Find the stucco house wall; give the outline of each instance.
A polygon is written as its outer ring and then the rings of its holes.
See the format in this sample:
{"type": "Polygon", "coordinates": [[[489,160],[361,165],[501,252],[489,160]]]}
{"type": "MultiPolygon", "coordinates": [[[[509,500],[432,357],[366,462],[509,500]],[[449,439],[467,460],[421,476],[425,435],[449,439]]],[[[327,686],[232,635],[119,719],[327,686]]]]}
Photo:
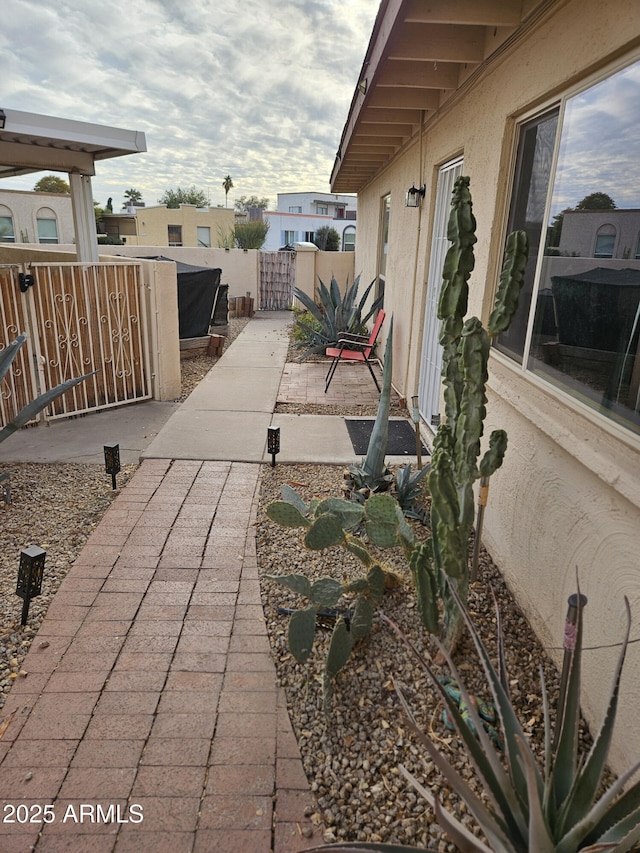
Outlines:
{"type": "Polygon", "coordinates": [[[289,242],[308,241],[307,234],[313,234],[319,229],[327,226],[336,230],[340,238],[340,251],[343,247],[345,231],[353,232],[355,240],[355,228],[356,224],[354,220],[336,219],[329,215],[322,215],[306,213],[293,213],[278,211],[263,211],[262,216],[265,221],[269,223],[269,228],[263,248],[266,251],[277,251],[289,242]],[[293,235],[293,239],[287,242],[286,235],[293,235]]]}
{"type": "MultiPolygon", "coordinates": [[[[638,636],[640,621],[640,573],[638,569],[638,533],[640,529],[640,436],[631,428],[618,426],[493,350],[489,371],[487,434],[494,428],[507,428],[510,442],[503,467],[494,475],[484,523],[484,541],[547,649],[560,662],[567,598],[576,589],[576,570],[589,601],[585,617],[584,710],[594,725],[601,720],[610,686],[611,667],[618,650],[604,647],[621,639],[624,594],[629,598],[638,636]]],[[[622,0],[572,0],[551,5],[524,37],[507,45],[474,83],[460,89],[386,167],[359,192],[356,264],[366,282],[377,274],[381,199],[390,194],[391,206],[384,309],[394,316],[394,385],[408,398],[417,392],[422,354],[423,327],[438,168],[459,155],[464,157],[463,173],[470,176],[477,227],[476,261],[471,280],[469,312],[487,319],[497,284],[513,177],[518,121],[614,63],[626,64],[640,57],[638,26],[630,26],[628,5],[622,0]],[[406,188],[425,184],[425,198],[420,208],[405,208],[406,188]]],[[[640,754],[640,649],[636,643],[629,648],[612,762],[619,771],[640,754]]]]}
{"type": "Polygon", "coordinates": [[[49,219],[55,219],[58,239],[58,244],[74,242],[75,234],[72,210],[71,195],[52,193],[38,193],[30,191],[8,190],[1,189],[0,194],[0,217],[10,216],[13,221],[15,243],[26,243],[39,242],[38,235],[38,218],[49,219]]]}
{"type": "Polygon", "coordinates": [[[126,239],[126,245],[151,246],[166,246],[169,242],[169,225],[181,227],[182,246],[195,248],[201,245],[198,238],[198,227],[208,228],[211,248],[221,244],[221,235],[227,235],[234,227],[234,213],[233,209],[217,208],[199,208],[194,205],[182,204],[176,209],[169,209],[165,205],[129,208],[129,212],[124,212],[105,215],[102,221],[106,233],[118,235],[126,239]]]}
{"type": "Polygon", "coordinates": [[[624,260],[637,259],[640,255],[640,210],[626,210],[577,211],[564,214],[559,250],[561,255],[585,257],[596,257],[598,232],[603,228],[613,232],[613,257],[624,260]]]}

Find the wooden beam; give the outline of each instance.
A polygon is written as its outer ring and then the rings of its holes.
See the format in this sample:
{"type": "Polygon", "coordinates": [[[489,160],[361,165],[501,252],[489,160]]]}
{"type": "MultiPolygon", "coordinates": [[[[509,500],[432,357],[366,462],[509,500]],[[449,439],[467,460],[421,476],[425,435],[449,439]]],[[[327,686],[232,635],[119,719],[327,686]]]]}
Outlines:
{"type": "Polygon", "coordinates": [[[459,63],[420,61],[406,62],[401,59],[390,59],[376,80],[376,88],[397,87],[420,88],[440,90],[452,90],[457,88],[459,81],[459,63]]]}
{"type": "Polygon", "coordinates": [[[406,124],[416,125],[420,123],[421,117],[421,111],[408,109],[376,108],[367,107],[361,112],[360,121],[362,123],[406,124]]]}
{"type": "Polygon", "coordinates": [[[423,24],[416,24],[403,28],[390,46],[389,53],[390,58],[409,60],[428,60],[432,62],[441,62],[478,63],[484,59],[485,27],[438,24],[431,25],[423,24]]]}
{"type": "Polygon", "coordinates": [[[358,136],[363,135],[377,137],[398,137],[405,138],[411,136],[413,132],[413,126],[410,124],[405,125],[397,124],[391,124],[367,122],[359,124],[358,132],[358,136]]]}
{"type": "MultiPolygon", "coordinates": [[[[440,92],[432,89],[414,89],[401,87],[396,89],[383,88],[379,89],[377,87],[366,103],[366,108],[391,108],[403,111],[413,110],[419,113],[422,110],[436,110],[440,104],[440,92]]],[[[413,121],[415,119],[406,119],[413,121]]]]}
{"type": "Polygon", "coordinates": [[[485,26],[517,26],[521,23],[522,13],[522,0],[430,0],[426,2],[422,0],[408,0],[403,9],[404,20],[408,23],[428,23],[467,24],[485,26]]]}

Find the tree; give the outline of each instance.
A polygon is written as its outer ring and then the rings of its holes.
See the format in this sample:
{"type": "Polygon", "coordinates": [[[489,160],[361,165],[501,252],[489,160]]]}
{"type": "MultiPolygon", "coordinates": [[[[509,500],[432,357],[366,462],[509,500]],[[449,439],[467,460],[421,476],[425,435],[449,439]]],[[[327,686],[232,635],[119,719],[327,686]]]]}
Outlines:
{"type": "Polygon", "coordinates": [[[48,174],[38,180],[34,187],[34,191],[38,192],[64,194],[70,194],[70,187],[68,183],[57,175],[48,174]]]}
{"type": "Polygon", "coordinates": [[[254,195],[250,196],[243,196],[235,200],[235,208],[237,212],[246,214],[250,208],[256,208],[262,210],[267,210],[269,203],[269,199],[265,197],[261,198],[254,195]]]}
{"type": "Polygon", "coordinates": [[[231,176],[227,175],[224,179],[222,184],[225,191],[225,207],[227,207],[228,193],[232,189],[234,185],[231,176]]]}
{"type": "Polygon", "coordinates": [[[142,200],[142,192],[134,188],[130,188],[124,192],[123,196],[124,196],[123,208],[134,205],[142,200]]]}
{"type": "Polygon", "coordinates": [[[182,204],[187,204],[194,205],[198,207],[208,207],[208,199],[204,190],[195,187],[195,184],[186,189],[178,187],[174,189],[167,189],[157,201],[171,209],[177,209],[182,204]]]}
{"type": "Polygon", "coordinates": [[[564,216],[567,213],[573,212],[573,208],[567,208],[552,217],[551,224],[547,230],[547,250],[552,249],[558,249],[560,243],[560,239],[562,231],[564,216]]]}
{"type": "Polygon", "coordinates": [[[338,251],[340,246],[340,236],[337,230],[330,226],[326,225],[316,229],[313,241],[318,248],[323,251],[338,251]]]}
{"type": "Polygon", "coordinates": [[[612,210],[618,208],[615,202],[607,193],[601,192],[593,192],[577,203],[575,210],[612,210]]]}

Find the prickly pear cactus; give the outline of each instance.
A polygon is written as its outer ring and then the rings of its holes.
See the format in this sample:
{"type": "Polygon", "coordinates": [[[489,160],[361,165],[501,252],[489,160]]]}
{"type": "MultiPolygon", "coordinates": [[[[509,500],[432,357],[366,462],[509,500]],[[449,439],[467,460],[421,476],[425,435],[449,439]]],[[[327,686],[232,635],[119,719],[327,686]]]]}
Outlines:
{"type": "MultiPolygon", "coordinates": [[[[438,588],[444,604],[445,644],[451,650],[457,641],[459,630],[459,611],[449,593],[448,578],[466,604],[469,579],[468,557],[469,541],[474,519],[473,483],[481,476],[489,476],[502,464],[507,442],[506,432],[495,430],[489,439],[489,448],[479,464],[483,426],[486,415],[486,386],[491,338],[507,329],[516,310],[526,264],[528,247],[526,232],[515,232],[507,237],[505,258],[495,302],[486,330],[478,318],[464,319],[468,303],[468,281],[474,266],[475,221],[467,176],[455,181],[447,236],[452,242],[445,260],[438,315],[442,322],[440,341],[443,347],[443,377],[445,408],[445,418],[434,440],[432,460],[428,481],[431,498],[432,547],[421,559],[425,565],[432,563],[421,583],[423,594],[438,588]]],[[[433,610],[422,604],[423,622],[429,631],[433,626],[433,610]]]]}
{"type": "MultiPolygon", "coordinates": [[[[304,544],[309,550],[320,550],[337,545],[359,558],[368,571],[364,576],[345,584],[330,578],[321,578],[313,583],[303,574],[271,575],[267,577],[307,599],[307,605],[291,614],[287,636],[290,653],[301,663],[307,662],[313,648],[317,618],[327,608],[332,608],[336,619],[327,655],[323,684],[325,711],[330,708],[333,679],[348,661],[355,643],[370,633],[375,612],[382,602],[389,574],[375,561],[361,538],[351,532],[362,525],[370,541],[380,547],[391,547],[400,544],[408,551],[413,546],[413,534],[395,500],[389,495],[373,495],[363,506],[336,497],[306,504],[294,490],[285,485],[282,490],[282,500],[272,502],[267,508],[267,516],[282,526],[303,528],[304,544]],[[336,608],[342,598],[346,603],[340,610],[336,608]]],[[[392,588],[397,585],[398,577],[394,575],[389,584],[392,588]]]]}

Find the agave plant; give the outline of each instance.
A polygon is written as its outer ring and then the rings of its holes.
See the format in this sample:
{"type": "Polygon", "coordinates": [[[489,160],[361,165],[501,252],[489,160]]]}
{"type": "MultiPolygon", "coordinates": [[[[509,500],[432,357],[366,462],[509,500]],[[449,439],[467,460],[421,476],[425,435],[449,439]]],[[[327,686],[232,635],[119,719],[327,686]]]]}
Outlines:
{"type": "Polygon", "coordinates": [[[341,333],[346,332],[359,334],[363,332],[368,321],[380,306],[382,301],[382,296],[375,300],[365,314],[366,303],[376,279],[372,281],[358,300],[358,293],[360,276],[357,276],[350,287],[347,280],[344,296],[335,278],[331,278],[329,288],[319,278],[318,294],[319,304],[298,288],[293,289],[295,296],[317,322],[310,324],[295,320],[301,337],[300,347],[306,346],[302,359],[313,353],[324,353],[327,347],[335,345],[341,333]]]}
{"type": "MultiPolygon", "coordinates": [[[[58,397],[93,374],[89,373],[77,378],[68,380],[47,391],[29,403],[8,423],[0,431],[0,443],[19,429],[24,426],[58,397]]],[[[8,371],[19,350],[26,340],[26,335],[20,334],[15,340],[0,350],[0,383],[8,371]]]]}
{"type": "MultiPolygon", "coordinates": [[[[605,850],[620,853],[636,849],[640,841],[640,781],[626,787],[640,767],[640,761],[605,788],[603,783],[617,709],[621,672],[629,640],[630,608],[625,597],[627,625],[603,722],[587,755],[579,755],[580,683],[582,632],[582,611],[578,606],[575,645],[569,656],[568,673],[559,698],[554,732],[544,678],[541,672],[545,735],[544,768],[540,768],[509,698],[509,679],[505,664],[500,618],[497,606],[498,642],[498,669],[494,665],[458,595],[453,592],[479,655],[501,724],[505,752],[501,756],[483,726],[478,713],[446,650],[439,644],[461,689],[462,699],[474,725],[467,725],[458,706],[427,662],[393,622],[384,617],[417,657],[455,723],[457,731],[476,770],[488,802],[483,801],[449,763],[428,735],[421,730],[400,687],[397,692],[412,729],[449,785],[466,804],[487,840],[478,838],[440,804],[439,800],[402,766],[401,772],[434,809],[437,821],[462,853],[594,853],[605,850]]],[[[418,849],[388,844],[356,843],[315,848],[315,853],[321,850],[400,853],[418,849]]]]}

